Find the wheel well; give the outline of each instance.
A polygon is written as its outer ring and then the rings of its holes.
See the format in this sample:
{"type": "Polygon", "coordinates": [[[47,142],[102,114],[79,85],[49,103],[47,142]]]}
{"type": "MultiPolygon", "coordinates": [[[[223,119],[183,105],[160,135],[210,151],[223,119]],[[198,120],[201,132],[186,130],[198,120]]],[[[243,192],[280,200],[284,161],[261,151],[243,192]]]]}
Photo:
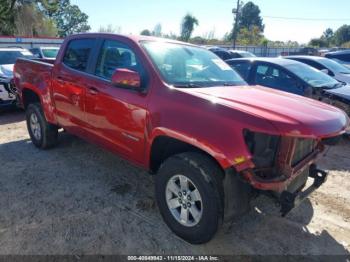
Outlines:
{"type": "Polygon", "coordinates": [[[150,162],[150,170],[152,173],[156,173],[163,162],[170,157],[174,155],[186,152],[198,152],[207,156],[215,162],[221,170],[222,168],[215,158],[214,158],[206,152],[197,147],[179,140],[165,136],[161,136],[156,138],[153,142],[151,149],[150,162]]]}
{"type": "Polygon", "coordinates": [[[24,89],[23,92],[23,105],[25,110],[27,108],[29,104],[36,103],[41,103],[40,98],[35,92],[29,89],[24,89]]]}

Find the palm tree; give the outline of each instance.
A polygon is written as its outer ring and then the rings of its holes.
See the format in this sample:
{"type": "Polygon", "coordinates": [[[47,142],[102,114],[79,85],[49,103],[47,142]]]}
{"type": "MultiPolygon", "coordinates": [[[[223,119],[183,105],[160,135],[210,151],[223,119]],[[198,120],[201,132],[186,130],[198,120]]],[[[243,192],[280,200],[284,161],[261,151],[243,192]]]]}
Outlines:
{"type": "Polygon", "coordinates": [[[188,14],[183,18],[181,26],[181,40],[185,41],[187,42],[190,38],[194,29],[195,26],[198,26],[199,22],[198,22],[197,18],[196,18],[190,14],[188,14]]]}

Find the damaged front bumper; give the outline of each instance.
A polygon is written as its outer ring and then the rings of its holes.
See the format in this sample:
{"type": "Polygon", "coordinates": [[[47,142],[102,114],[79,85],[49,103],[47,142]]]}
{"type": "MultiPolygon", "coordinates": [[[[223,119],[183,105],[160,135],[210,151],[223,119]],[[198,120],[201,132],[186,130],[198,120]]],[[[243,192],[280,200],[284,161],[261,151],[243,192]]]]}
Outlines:
{"type": "MultiPolygon", "coordinates": [[[[254,154],[251,159],[252,163],[247,165],[247,167],[236,172],[236,176],[239,182],[229,183],[229,181],[225,181],[225,208],[231,216],[242,213],[247,210],[247,205],[236,204],[234,207],[229,203],[233,196],[229,197],[230,193],[226,193],[233,189],[231,183],[236,185],[236,192],[243,191],[243,203],[246,204],[249,198],[249,191],[246,186],[251,187],[251,191],[268,195],[274,197],[278,202],[281,208],[281,215],[285,216],[325,182],[327,178],[327,173],[317,168],[316,162],[325,150],[325,145],[329,145],[336,144],[341,136],[328,139],[318,140],[311,140],[289,137],[282,137],[279,142],[277,147],[275,147],[277,152],[270,167],[257,167],[254,161],[254,154]],[[313,179],[312,185],[305,189],[308,179],[313,179]]],[[[227,177],[232,177],[226,175],[225,180],[228,180],[227,177]]]]}
{"type": "Polygon", "coordinates": [[[315,164],[310,167],[308,178],[309,178],[313,179],[313,183],[309,187],[302,191],[301,189],[297,189],[297,190],[293,192],[287,191],[289,190],[284,191],[280,194],[278,198],[278,202],[280,203],[281,208],[280,212],[283,217],[285,216],[292,210],[296,207],[304,200],[324,183],[325,183],[327,179],[328,173],[324,171],[317,168],[315,164]]]}

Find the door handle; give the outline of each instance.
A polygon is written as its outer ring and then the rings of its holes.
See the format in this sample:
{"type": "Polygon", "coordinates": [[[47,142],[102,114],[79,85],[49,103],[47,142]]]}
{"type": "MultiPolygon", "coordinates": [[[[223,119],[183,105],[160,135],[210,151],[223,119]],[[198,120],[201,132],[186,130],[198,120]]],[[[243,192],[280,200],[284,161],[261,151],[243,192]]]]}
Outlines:
{"type": "Polygon", "coordinates": [[[97,95],[99,92],[100,91],[96,88],[91,86],[89,87],[88,88],[88,92],[92,95],[97,95]]]}
{"type": "Polygon", "coordinates": [[[63,84],[67,82],[71,82],[73,81],[69,78],[62,76],[57,76],[57,81],[61,84],[63,84]]]}
{"type": "Polygon", "coordinates": [[[64,84],[65,80],[63,77],[59,76],[57,76],[57,82],[61,84],[64,84]]]}

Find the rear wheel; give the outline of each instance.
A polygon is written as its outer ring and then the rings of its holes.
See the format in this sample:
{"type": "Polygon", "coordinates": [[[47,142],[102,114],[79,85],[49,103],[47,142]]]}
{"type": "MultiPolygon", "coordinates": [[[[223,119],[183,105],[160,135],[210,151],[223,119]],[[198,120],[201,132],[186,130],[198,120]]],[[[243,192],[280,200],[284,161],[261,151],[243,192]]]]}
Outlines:
{"type": "Polygon", "coordinates": [[[208,157],[199,153],[188,152],[171,157],[163,163],[156,177],[156,196],[158,205],[163,219],[173,232],[185,240],[193,244],[198,244],[208,242],[216,233],[222,217],[223,211],[223,190],[221,178],[223,173],[220,168],[208,157]]]}
{"type": "Polygon", "coordinates": [[[30,104],[26,111],[26,116],[27,128],[31,139],[34,145],[39,148],[43,149],[47,149],[52,147],[57,144],[58,134],[58,129],[55,125],[50,124],[46,121],[45,116],[40,105],[41,104],[30,104]]]}

